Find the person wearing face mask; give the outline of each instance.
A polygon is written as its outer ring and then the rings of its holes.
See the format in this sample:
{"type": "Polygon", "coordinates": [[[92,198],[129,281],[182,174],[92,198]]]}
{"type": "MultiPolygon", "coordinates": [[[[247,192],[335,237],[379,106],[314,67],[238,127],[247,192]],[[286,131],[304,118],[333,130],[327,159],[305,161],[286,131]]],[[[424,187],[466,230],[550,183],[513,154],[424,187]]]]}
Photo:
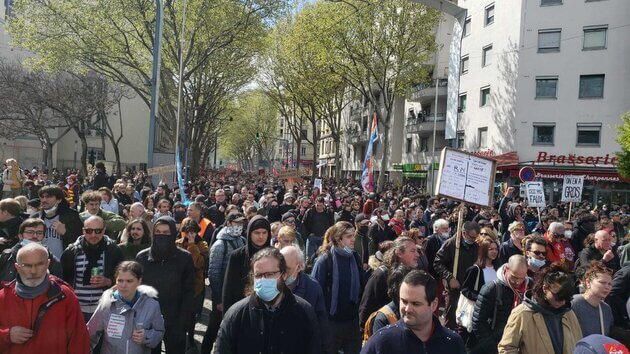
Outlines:
{"type": "Polygon", "coordinates": [[[363,269],[366,271],[370,268],[368,263],[369,259],[369,239],[367,235],[369,228],[369,220],[365,214],[361,213],[356,215],[354,223],[355,227],[355,238],[356,238],[354,251],[355,250],[359,256],[363,265],[363,269]]]}
{"type": "Polygon", "coordinates": [[[447,240],[436,254],[434,265],[436,271],[444,283],[446,289],[448,294],[444,316],[445,320],[445,326],[454,330],[458,327],[455,321],[455,313],[460,293],[460,284],[462,284],[465,278],[466,270],[472,266],[477,259],[478,249],[478,245],[475,241],[480,231],[479,225],[476,222],[468,221],[463,223],[457,266],[457,272],[456,276],[453,274],[455,262],[457,237],[453,237],[447,240]]]}
{"type": "Polygon", "coordinates": [[[2,311],[0,318],[0,353],[26,354],[39,353],[90,353],[90,338],[81,311],[78,300],[70,286],[47,272],[49,261],[49,251],[41,245],[36,243],[31,243],[20,249],[13,264],[19,275],[15,281],[10,283],[8,287],[0,290],[0,307],[2,311]]]}
{"type": "Polygon", "coordinates": [[[502,337],[498,345],[498,354],[509,353],[534,354],[572,354],[576,344],[582,337],[582,331],[576,315],[570,308],[570,301],[575,291],[575,277],[566,270],[566,266],[555,263],[544,269],[534,284],[531,298],[527,298],[511,312],[502,337]]]}
{"type": "Polygon", "coordinates": [[[361,338],[359,329],[359,306],[366,279],[358,254],[353,250],[355,242],[354,229],[351,223],[343,222],[338,222],[328,229],[324,237],[324,242],[319,251],[312,271],[312,275],[323,289],[330,326],[331,342],[328,352],[336,353],[341,349],[347,354],[358,354],[361,347],[361,338]]]}
{"type": "MultiPolygon", "coordinates": [[[[19,227],[18,234],[18,238],[19,242],[9,249],[4,250],[0,255],[0,288],[6,286],[17,277],[17,271],[14,265],[19,250],[23,247],[31,243],[41,244],[45,231],[45,223],[40,219],[30,218],[25,220],[19,227]]],[[[60,261],[49,252],[49,258],[50,262],[49,269],[50,274],[62,279],[62,270],[60,261]]]]}
{"type": "Polygon", "coordinates": [[[510,239],[502,243],[501,244],[499,252],[499,260],[500,264],[505,264],[511,256],[516,254],[523,255],[523,248],[522,241],[525,236],[525,228],[523,222],[515,221],[509,225],[508,230],[510,234],[510,239]]]}
{"type": "Polygon", "coordinates": [[[202,352],[208,352],[216,336],[224,309],[223,305],[222,294],[225,276],[228,264],[229,256],[233,251],[246,245],[246,240],[242,235],[243,226],[246,219],[241,213],[233,212],[227,216],[225,227],[221,228],[217,236],[217,240],[210,249],[208,275],[210,286],[212,303],[212,307],[209,321],[202,345],[202,352]]]}
{"type": "MultiPolygon", "coordinates": [[[[428,263],[428,271],[435,279],[439,279],[439,276],[435,270],[434,265],[435,257],[437,253],[442,246],[444,242],[450,238],[450,226],[448,221],[444,219],[436,219],[433,224],[433,233],[426,239],[425,244],[425,253],[427,257],[428,263]]],[[[441,297],[440,292],[438,292],[438,297],[441,297]]],[[[437,286],[440,287],[440,282],[437,286]]]]}
{"type": "Polygon", "coordinates": [[[368,238],[370,241],[370,255],[374,255],[382,242],[394,240],[397,236],[396,233],[389,224],[390,219],[385,209],[381,208],[374,209],[374,211],[371,219],[372,223],[368,231],[368,238]]]}
{"type": "Polygon", "coordinates": [[[322,340],[323,348],[328,348],[330,344],[330,334],[328,331],[328,316],[325,305],[325,301],[322,288],[316,280],[304,272],[305,268],[305,257],[303,251],[293,245],[285,247],[280,250],[286,261],[287,265],[287,277],[285,283],[288,288],[296,295],[305,300],[312,306],[317,318],[322,336],[322,340]]]}
{"type": "Polygon", "coordinates": [[[527,273],[529,277],[534,278],[537,272],[544,268],[547,264],[546,255],[547,257],[547,247],[548,243],[543,237],[536,235],[529,235],[524,239],[525,247],[525,255],[527,259],[528,269],[527,273]]]}
{"type": "Polygon", "coordinates": [[[41,188],[38,193],[41,203],[41,207],[42,211],[32,216],[40,218],[46,223],[46,233],[42,242],[56,258],[60,258],[64,250],[71,244],[75,242],[82,233],[83,222],[81,220],[77,211],[70,208],[63,191],[57,186],[52,185],[41,188]]]}
{"type": "Polygon", "coordinates": [[[548,243],[547,248],[547,261],[550,263],[558,262],[566,265],[569,269],[573,269],[574,267],[577,256],[570,242],[566,240],[564,234],[565,230],[563,224],[559,222],[552,222],[549,226],[547,231],[544,236],[548,243]]]}
{"type": "Polygon", "coordinates": [[[99,300],[105,290],[113,285],[115,281],[114,275],[116,266],[123,261],[122,251],[116,245],[114,241],[105,235],[105,228],[103,219],[97,216],[91,216],[84,221],[84,234],[78,238],[76,242],[69,246],[62,254],[61,261],[63,272],[63,279],[74,288],[81,305],[81,309],[87,322],[96,309],[99,300]]]}
{"type": "MultiPolygon", "coordinates": [[[[175,220],[168,216],[164,216],[156,221],[153,227],[153,235],[151,247],[139,252],[135,260],[142,265],[144,270],[143,283],[156,289],[159,295],[158,300],[165,324],[165,332],[163,340],[167,353],[186,353],[186,332],[194,312],[194,284],[195,270],[191,254],[187,251],[176,247],[176,239],[179,234],[175,225],[175,220]]],[[[159,345],[151,352],[155,354],[161,353],[161,345],[159,345]]]]}
{"type": "Polygon", "coordinates": [[[316,316],[311,305],[300,297],[294,295],[287,287],[285,283],[288,276],[286,261],[278,249],[268,247],[256,252],[251,261],[251,270],[253,281],[249,296],[239,301],[229,308],[223,320],[212,351],[213,354],[236,353],[248,354],[259,353],[314,354],[322,352],[321,336],[316,316]]]}
{"type": "Polygon", "coordinates": [[[119,243],[118,247],[120,248],[123,253],[124,260],[134,260],[139,252],[151,246],[150,230],[148,225],[145,220],[139,218],[129,221],[125,229],[126,241],[119,243]]]}

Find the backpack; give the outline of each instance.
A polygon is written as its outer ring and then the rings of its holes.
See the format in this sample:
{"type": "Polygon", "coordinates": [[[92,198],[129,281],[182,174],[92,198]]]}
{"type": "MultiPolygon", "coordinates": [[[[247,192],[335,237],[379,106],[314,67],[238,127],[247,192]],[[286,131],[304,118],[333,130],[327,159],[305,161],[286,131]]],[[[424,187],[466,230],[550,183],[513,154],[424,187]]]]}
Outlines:
{"type": "Polygon", "coordinates": [[[398,322],[396,315],[392,309],[388,305],[384,305],[379,309],[371,314],[368,318],[365,324],[363,338],[363,347],[368,340],[373,334],[372,332],[373,322],[378,313],[381,313],[385,315],[389,321],[389,324],[392,325],[398,322]]]}

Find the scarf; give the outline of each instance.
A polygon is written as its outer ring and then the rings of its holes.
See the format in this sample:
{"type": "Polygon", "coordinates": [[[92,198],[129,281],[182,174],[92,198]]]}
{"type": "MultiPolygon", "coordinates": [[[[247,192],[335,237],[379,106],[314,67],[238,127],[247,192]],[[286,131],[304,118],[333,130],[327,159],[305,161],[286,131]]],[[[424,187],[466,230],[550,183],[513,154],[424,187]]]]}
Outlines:
{"type": "Polygon", "coordinates": [[[114,290],[113,296],[115,299],[120,301],[126,304],[131,308],[133,308],[133,307],[140,297],[140,292],[136,290],[134,297],[131,301],[128,301],[121,296],[118,290],[116,290],[115,292],[114,290]]]}
{"type": "Polygon", "coordinates": [[[356,304],[359,304],[360,281],[359,276],[359,272],[357,264],[352,253],[349,254],[342,249],[335,246],[333,246],[331,252],[333,258],[332,281],[332,289],[330,315],[334,315],[337,311],[340,284],[339,269],[339,262],[343,260],[344,262],[350,260],[350,301],[356,304]]]}
{"type": "Polygon", "coordinates": [[[19,276],[18,277],[16,283],[16,291],[17,295],[21,298],[28,299],[33,299],[44,293],[48,288],[50,282],[48,272],[45,276],[43,281],[38,285],[34,287],[29,287],[23,284],[19,276]]]}
{"type": "Polygon", "coordinates": [[[99,243],[95,245],[91,245],[83,238],[81,241],[81,246],[88,262],[87,266],[85,268],[83,276],[83,285],[89,285],[91,278],[91,274],[92,269],[98,267],[98,261],[101,257],[101,256],[105,251],[107,244],[104,236],[99,243]]]}
{"type": "Polygon", "coordinates": [[[527,279],[517,288],[514,287],[508,279],[508,268],[504,267],[503,273],[503,277],[505,280],[505,282],[513,292],[514,295],[512,309],[519,305],[523,300],[524,298],[525,293],[527,289],[527,284],[528,280],[527,279]]]}

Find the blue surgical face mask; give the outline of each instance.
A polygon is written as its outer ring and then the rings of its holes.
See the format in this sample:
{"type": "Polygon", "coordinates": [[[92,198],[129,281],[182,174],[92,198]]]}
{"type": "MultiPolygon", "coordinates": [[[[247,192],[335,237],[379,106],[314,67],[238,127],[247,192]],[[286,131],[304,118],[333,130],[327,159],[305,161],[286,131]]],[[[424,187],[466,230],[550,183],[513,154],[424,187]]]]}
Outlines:
{"type": "Polygon", "coordinates": [[[269,302],[276,298],[280,292],[277,286],[277,279],[274,278],[270,279],[261,278],[254,281],[254,290],[257,296],[265,302],[269,302]]]}
{"type": "Polygon", "coordinates": [[[532,257],[528,259],[528,264],[531,266],[536,269],[539,269],[546,265],[546,261],[544,260],[540,260],[536,258],[532,257]]]}
{"type": "Polygon", "coordinates": [[[288,276],[285,282],[286,285],[289,286],[293,285],[297,279],[296,276],[290,275],[292,276],[288,276]]]}
{"type": "Polygon", "coordinates": [[[352,254],[353,250],[348,247],[349,246],[344,246],[343,249],[346,253],[351,254],[352,254]]]}
{"type": "Polygon", "coordinates": [[[21,245],[24,246],[25,246],[31,243],[38,243],[39,245],[39,242],[32,241],[25,239],[24,238],[21,242],[21,245]]]}
{"type": "Polygon", "coordinates": [[[474,240],[464,239],[464,241],[467,245],[471,245],[475,243],[475,241],[474,240]]]}

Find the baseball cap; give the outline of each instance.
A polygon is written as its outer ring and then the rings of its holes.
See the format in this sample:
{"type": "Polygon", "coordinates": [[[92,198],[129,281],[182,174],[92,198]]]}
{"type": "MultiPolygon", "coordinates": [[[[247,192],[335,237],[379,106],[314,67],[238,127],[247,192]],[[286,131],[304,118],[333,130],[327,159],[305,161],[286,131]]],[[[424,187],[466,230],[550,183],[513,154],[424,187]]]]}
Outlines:
{"type": "Polygon", "coordinates": [[[286,220],[291,218],[295,218],[295,214],[293,212],[289,211],[283,214],[282,213],[281,221],[286,221],[286,220]]]}
{"type": "Polygon", "coordinates": [[[599,334],[593,334],[579,340],[576,344],[573,354],[630,354],[628,348],[616,340],[599,334]]]}

